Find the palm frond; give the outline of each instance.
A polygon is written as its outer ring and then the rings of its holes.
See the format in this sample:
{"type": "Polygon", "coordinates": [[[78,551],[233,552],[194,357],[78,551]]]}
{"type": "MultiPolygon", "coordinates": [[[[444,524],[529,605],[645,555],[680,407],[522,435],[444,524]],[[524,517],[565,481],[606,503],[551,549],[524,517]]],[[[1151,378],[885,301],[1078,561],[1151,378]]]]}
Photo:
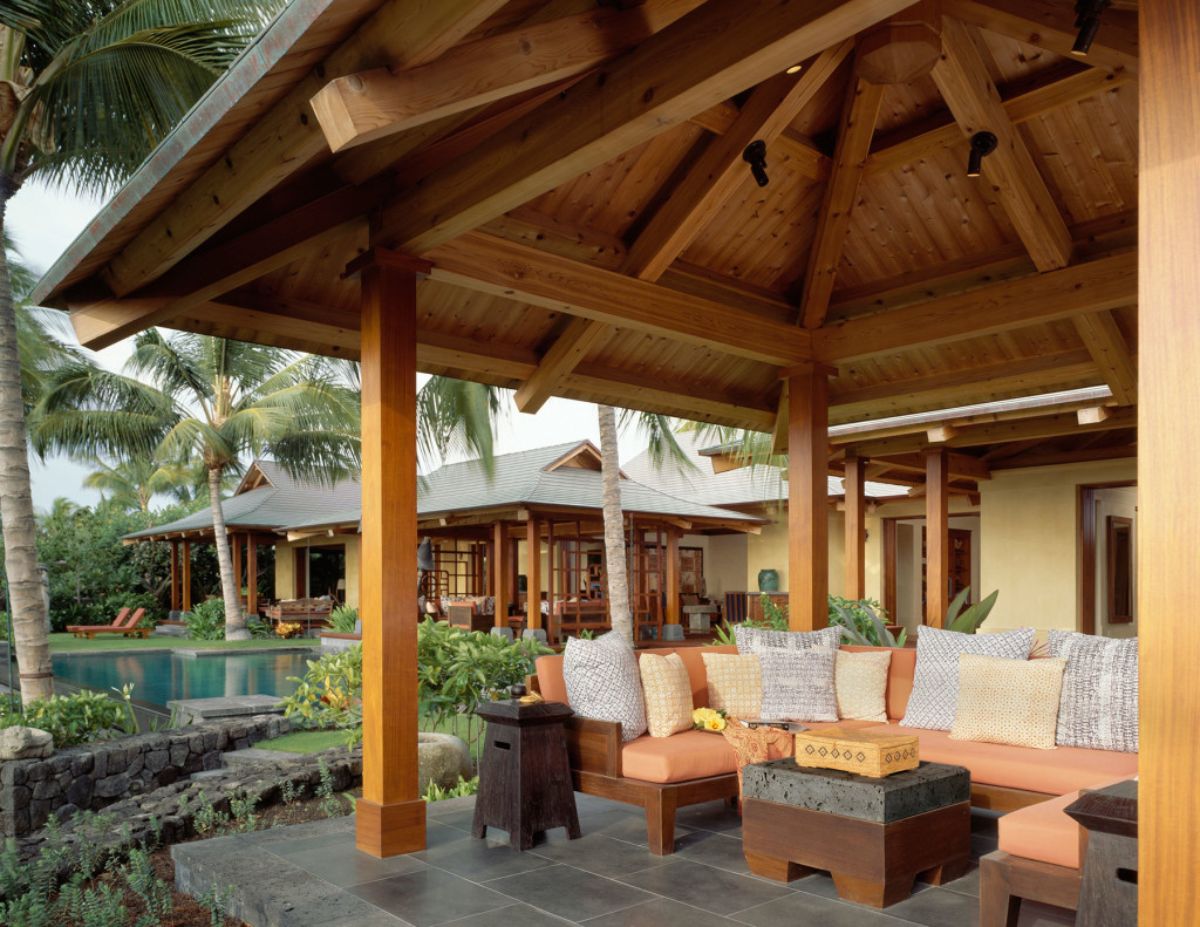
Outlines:
{"type": "Polygon", "coordinates": [[[424,470],[451,454],[479,458],[490,478],[493,471],[495,425],[501,414],[506,391],[482,384],[434,375],[417,392],[418,457],[424,470]]]}

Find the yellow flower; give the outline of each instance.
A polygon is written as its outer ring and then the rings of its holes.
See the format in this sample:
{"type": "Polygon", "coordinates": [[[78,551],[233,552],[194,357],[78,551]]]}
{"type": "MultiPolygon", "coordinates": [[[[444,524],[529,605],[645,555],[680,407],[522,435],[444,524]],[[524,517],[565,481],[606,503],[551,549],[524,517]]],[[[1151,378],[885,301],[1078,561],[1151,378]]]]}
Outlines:
{"type": "Polygon", "coordinates": [[[710,731],[717,732],[723,731],[726,725],[725,720],[719,716],[708,718],[705,722],[705,728],[710,731]]]}

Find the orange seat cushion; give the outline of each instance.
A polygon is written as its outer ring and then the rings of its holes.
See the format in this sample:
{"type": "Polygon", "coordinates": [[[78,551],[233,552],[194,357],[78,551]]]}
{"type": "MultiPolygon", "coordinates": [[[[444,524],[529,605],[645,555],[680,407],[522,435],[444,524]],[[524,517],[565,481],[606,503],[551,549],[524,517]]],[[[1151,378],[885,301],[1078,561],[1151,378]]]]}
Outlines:
{"type": "MultiPolygon", "coordinates": [[[[665,656],[670,653],[677,653],[683,661],[688,672],[694,707],[706,707],[708,698],[707,689],[707,679],[702,658],[702,653],[736,653],[736,646],[718,646],[700,647],[656,648],[638,649],[637,654],[647,653],[665,656]]],[[[569,704],[562,670],[563,658],[561,654],[541,656],[536,660],[535,669],[540,692],[546,700],[569,704]]]]}
{"type": "Polygon", "coordinates": [[[1050,750],[951,739],[948,732],[936,731],[890,725],[878,725],[878,730],[899,734],[917,734],[920,744],[920,758],[925,761],[960,765],[968,767],[973,783],[1058,795],[1137,775],[1137,754],[1100,750],[1060,747],[1050,750]]]}
{"type": "Polygon", "coordinates": [[[673,783],[737,772],[736,759],[733,749],[722,735],[694,730],[679,733],[666,738],[640,737],[624,745],[622,749],[622,776],[657,783],[673,783]]]}
{"type": "MultiPolygon", "coordinates": [[[[1035,805],[1026,807],[1002,816],[998,823],[999,833],[998,848],[1012,855],[1075,869],[1081,868],[1081,827],[1063,811],[1080,795],[1078,790],[1066,794],[1035,805]]],[[[1122,781],[1129,777],[1121,776],[1109,782],[1095,783],[1096,788],[1122,781]]]]}

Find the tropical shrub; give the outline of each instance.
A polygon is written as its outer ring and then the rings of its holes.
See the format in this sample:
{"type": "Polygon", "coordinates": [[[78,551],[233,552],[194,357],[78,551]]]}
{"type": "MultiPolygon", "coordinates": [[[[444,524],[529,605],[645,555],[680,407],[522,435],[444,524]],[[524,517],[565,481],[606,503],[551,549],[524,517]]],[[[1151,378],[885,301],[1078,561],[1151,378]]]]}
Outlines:
{"type": "Polygon", "coordinates": [[[281,639],[287,639],[299,637],[303,634],[303,626],[297,622],[288,622],[280,621],[275,628],[275,635],[281,639]]]}
{"type": "Polygon", "coordinates": [[[425,802],[432,802],[449,799],[464,797],[477,794],[479,787],[479,780],[477,776],[470,779],[466,779],[460,776],[456,784],[449,788],[443,788],[431,779],[423,796],[425,802]]]}
{"type": "Polygon", "coordinates": [[[342,605],[333,609],[330,614],[329,623],[332,630],[337,633],[349,634],[355,632],[359,614],[357,609],[346,605],[342,605]]]}
{"type": "Polygon", "coordinates": [[[19,724],[46,731],[52,735],[56,748],[63,748],[103,738],[112,732],[131,733],[127,705],[98,692],[81,691],[70,695],[35,701],[26,706],[22,715],[16,705],[0,706],[0,728],[19,724]]]}
{"type": "Polygon", "coordinates": [[[189,638],[195,640],[223,640],[225,635],[225,620],[224,601],[219,598],[211,598],[195,606],[191,613],[185,613],[183,617],[189,638]]]}
{"type": "Polygon", "coordinates": [[[334,728],[346,731],[350,742],[355,742],[361,738],[362,648],[358,645],[345,650],[328,653],[315,660],[307,661],[307,671],[303,677],[289,677],[288,681],[297,683],[295,691],[283,701],[285,716],[307,727],[334,728]]]}
{"type": "Polygon", "coordinates": [[[949,605],[943,626],[948,629],[964,633],[975,633],[978,628],[989,615],[998,597],[998,589],[981,601],[963,609],[971,589],[967,587],[962,590],[949,605]]]}

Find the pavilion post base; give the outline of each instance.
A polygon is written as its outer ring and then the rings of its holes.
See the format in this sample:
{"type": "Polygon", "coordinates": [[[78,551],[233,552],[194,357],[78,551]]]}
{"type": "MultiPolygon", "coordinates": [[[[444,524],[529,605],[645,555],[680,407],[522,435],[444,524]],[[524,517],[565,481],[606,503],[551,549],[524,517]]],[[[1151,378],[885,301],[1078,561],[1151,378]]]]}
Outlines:
{"type": "Polygon", "coordinates": [[[356,806],[356,848],[361,851],[377,858],[385,858],[420,851],[426,848],[426,803],[420,799],[404,802],[381,804],[359,797],[356,806]]]}

